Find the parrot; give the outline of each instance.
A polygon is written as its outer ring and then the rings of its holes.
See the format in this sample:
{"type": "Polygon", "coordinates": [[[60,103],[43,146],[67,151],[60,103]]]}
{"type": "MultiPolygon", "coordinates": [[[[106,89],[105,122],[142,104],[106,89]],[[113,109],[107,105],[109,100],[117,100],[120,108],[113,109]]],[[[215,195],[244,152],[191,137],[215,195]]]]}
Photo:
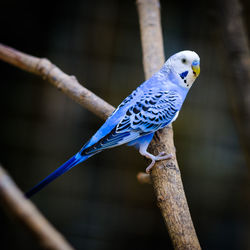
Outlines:
{"type": "Polygon", "coordinates": [[[183,103],[189,90],[200,73],[200,58],[196,52],[188,50],[184,50],[173,55],[163,64],[162,68],[139,86],[127,97],[120,104],[99,129],[76,154],[58,168],[26,193],[26,197],[29,198],[60,176],[82,162],[94,155],[104,150],[122,145],[134,146],[139,152],[143,156],[151,160],[150,164],[146,169],[146,173],[150,172],[156,161],[171,159],[174,155],[162,152],[156,156],[148,152],[147,149],[156,131],[165,127],[176,120],[183,103]]]}

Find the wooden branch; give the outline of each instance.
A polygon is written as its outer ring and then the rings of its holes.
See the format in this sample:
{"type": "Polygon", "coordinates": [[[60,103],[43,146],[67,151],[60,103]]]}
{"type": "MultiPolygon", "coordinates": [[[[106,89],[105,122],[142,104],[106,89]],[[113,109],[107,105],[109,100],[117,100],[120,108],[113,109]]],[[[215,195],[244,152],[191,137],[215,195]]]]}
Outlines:
{"type": "Polygon", "coordinates": [[[26,71],[36,74],[42,77],[43,79],[48,81],[75,101],[91,112],[103,119],[107,119],[108,116],[114,111],[114,107],[113,107],[102,99],[81,85],[74,76],[70,76],[61,71],[58,67],[53,64],[47,59],[43,58],[39,58],[32,56],[26,54],[4,45],[0,43],[0,59],[26,71]]]}
{"type": "Polygon", "coordinates": [[[139,172],[137,175],[137,180],[142,184],[152,184],[151,179],[149,174],[143,172],[139,172]]]}
{"type": "MultiPolygon", "coordinates": [[[[175,155],[175,159],[166,161],[158,162],[153,168],[151,172],[151,178],[156,195],[158,205],[160,208],[167,228],[175,249],[200,249],[199,243],[193,224],[186,199],[181,178],[179,167],[176,159],[172,126],[171,126],[157,132],[150,145],[150,151],[155,155],[156,155],[163,151],[175,155]]],[[[146,78],[149,78],[154,72],[158,71],[164,62],[163,43],[160,18],[160,5],[158,0],[137,0],[137,4],[139,17],[143,54],[143,62],[146,78]]]]}
{"type": "Polygon", "coordinates": [[[228,60],[227,69],[232,78],[232,81],[228,81],[229,87],[231,91],[230,99],[232,102],[233,111],[236,119],[238,130],[248,165],[250,169],[250,97],[250,58],[249,43],[242,15],[242,8],[239,0],[219,0],[217,9],[218,17],[217,17],[221,24],[222,29],[220,33],[228,60]]]}
{"type": "Polygon", "coordinates": [[[19,189],[14,182],[2,167],[0,165],[0,199],[2,207],[3,207],[8,215],[14,218],[24,226],[38,242],[40,246],[44,249],[55,250],[72,250],[73,248],[65,239],[46,219],[28,199],[26,199],[24,195],[19,189]]]}

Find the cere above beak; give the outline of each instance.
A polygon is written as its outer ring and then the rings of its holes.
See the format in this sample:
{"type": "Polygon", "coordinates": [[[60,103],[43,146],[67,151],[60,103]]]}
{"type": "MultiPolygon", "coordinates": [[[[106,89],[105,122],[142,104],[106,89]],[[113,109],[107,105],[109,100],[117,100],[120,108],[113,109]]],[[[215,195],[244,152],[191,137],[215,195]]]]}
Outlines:
{"type": "Polygon", "coordinates": [[[195,76],[195,77],[199,77],[198,76],[200,73],[200,62],[198,60],[194,60],[191,67],[192,67],[193,73],[195,76]]]}

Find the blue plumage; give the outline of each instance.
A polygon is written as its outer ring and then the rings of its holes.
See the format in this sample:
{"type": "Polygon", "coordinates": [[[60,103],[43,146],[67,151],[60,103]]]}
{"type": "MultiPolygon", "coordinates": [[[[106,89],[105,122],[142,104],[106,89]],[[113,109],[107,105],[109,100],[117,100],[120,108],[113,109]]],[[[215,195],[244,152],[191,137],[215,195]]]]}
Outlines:
{"type": "Polygon", "coordinates": [[[189,89],[199,73],[199,57],[195,52],[189,51],[183,51],[174,55],[168,59],[159,72],[155,73],[152,77],[141,85],[124,100],[100,128],[82,148],[76,155],[71,158],[27,193],[26,196],[30,197],[61,175],[69,170],[73,167],[105,149],[115,147],[124,144],[136,147],[142,155],[153,160],[146,170],[148,173],[156,161],[171,158],[171,155],[166,155],[162,153],[157,156],[155,156],[147,152],[147,148],[153,137],[154,132],[166,126],[176,119],[187,94],[189,89]]]}
{"type": "Polygon", "coordinates": [[[73,167],[83,161],[86,160],[84,157],[79,157],[76,155],[72,157],[57,169],[43,180],[35,186],[28,192],[26,193],[26,197],[30,197],[39,191],[55,179],[72,168],[73,167]]]}

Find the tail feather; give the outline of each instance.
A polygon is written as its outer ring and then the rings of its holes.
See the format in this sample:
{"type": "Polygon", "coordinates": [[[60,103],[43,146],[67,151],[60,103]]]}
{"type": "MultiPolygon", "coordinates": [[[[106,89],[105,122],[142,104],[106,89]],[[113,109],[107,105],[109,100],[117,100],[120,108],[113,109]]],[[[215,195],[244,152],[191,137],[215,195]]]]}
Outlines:
{"type": "Polygon", "coordinates": [[[78,164],[83,161],[90,157],[88,156],[84,156],[86,157],[79,156],[79,154],[76,154],[67,161],[53,172],[40,182],[36,185],[29,191],[24,195],[28,198],[29,198],[38,192],[46,186],[51,182],[78,164]]]}

